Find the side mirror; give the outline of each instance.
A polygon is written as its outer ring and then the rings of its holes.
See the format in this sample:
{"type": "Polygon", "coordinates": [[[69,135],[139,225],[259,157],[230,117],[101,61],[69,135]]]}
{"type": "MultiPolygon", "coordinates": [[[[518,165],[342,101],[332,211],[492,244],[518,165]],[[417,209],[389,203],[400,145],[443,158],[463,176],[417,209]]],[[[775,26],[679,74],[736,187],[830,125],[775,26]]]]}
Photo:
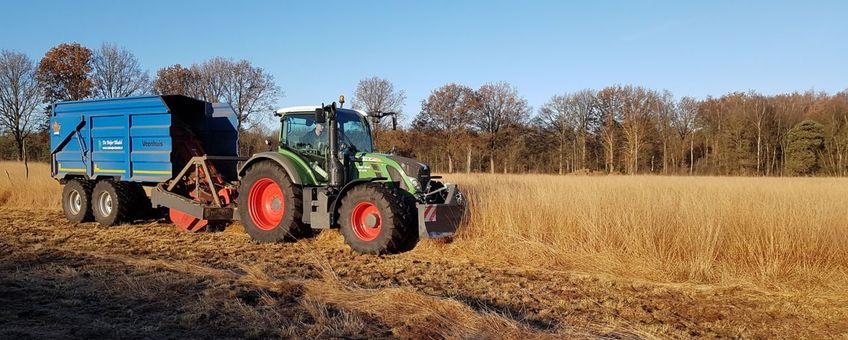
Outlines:
{"type": "Polygon", "coordinates": [[[315,109],[315,122],[319,124],[322,124],[326,122],[326,114],[323,108],[317,108],[319,109],[315,109]]]}

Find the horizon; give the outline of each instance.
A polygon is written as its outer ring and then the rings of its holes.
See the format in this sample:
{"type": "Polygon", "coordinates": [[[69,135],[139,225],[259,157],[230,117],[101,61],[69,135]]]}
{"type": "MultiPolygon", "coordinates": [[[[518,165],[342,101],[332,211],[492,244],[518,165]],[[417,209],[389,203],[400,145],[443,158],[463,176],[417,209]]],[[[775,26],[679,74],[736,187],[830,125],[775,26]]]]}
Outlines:
{"type": "Polygon", "coordinates": [[[141,10],[129,5],[87,0],[83,5],[49,1],[38,3],[13,3],[0,19],[11,28],[0,31],[0,48],[23,52],[38,61],[52,46],[73,41],[93,49],[110,42],[132,51],[153,79],[158,69],[174,64],[191,65],[217,56],[248,61],[272,74],[285,95],[277,101],[278,108],[331,101],[341,95],[351,98],[358,80],[374,76],[388,79],[406,94],[403,123],[409,123],[432,90],[452,82],[476,88],[485,83],[504,81],[514,85],[535,111],[554,95],[618,84],[629,84],[673,92],[676,98],[688,96],[700,99],[729,93],[754,91],[766,95],[809,91],[834,93],[848,89],[848,77],[842,56],[848,54],[847,46],[837,42],[848,33],[848,25],[832,25],[848,8],[848,4],[834,1],[798,4],[769,4],[761,1],[738,4],[728,2],[684,4],[662,1],[623,4],[604,3],[576,4],[537,2],[525,5],[483,2],[407,4],[369,2],[360,5],[337,2],[323,6],[279,4],[242,4],[237,8],[226,7],[222,1],[170,4],[156,0],[141,10]],[[45,23],[62,22],[70,16],[86,24],[56,27],[45,23]],[[333,44],[342,46],[327,54],[333,44]]]}

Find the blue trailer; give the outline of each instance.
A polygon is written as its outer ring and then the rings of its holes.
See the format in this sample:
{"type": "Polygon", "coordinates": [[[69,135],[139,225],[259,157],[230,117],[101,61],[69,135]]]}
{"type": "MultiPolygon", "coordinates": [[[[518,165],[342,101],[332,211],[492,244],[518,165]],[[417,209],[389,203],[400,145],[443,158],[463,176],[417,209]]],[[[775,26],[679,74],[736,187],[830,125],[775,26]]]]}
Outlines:
{"type": "MultiPolygon", "coordinates": [[[[156,187],[171,183],[192,162],[192,158],[214,155],[218,158],[204,163],[207,172],[192,173],[185,171],[182,176],[194,176],[194,180],[204,182],[205,174],[213,175],[222,183],[211,187],[223,186],[237,180],[238,138],[236,114],[228,104],[210,103],[182,96],[147,96],[124,98],[62,102],[53,105],[51,120],[51,175],[64,185],[62,205],[69,220],[78,222],[96,220],[102,224],[111,225],[127,221],[138,216],[138,212],[148,211],[151,204],[146,191],[156,192],[156,187]]],[[[180,209],[177,213],[190,209],[175,202],[160,202],[154,197],[154,205],[180,209]]]]}

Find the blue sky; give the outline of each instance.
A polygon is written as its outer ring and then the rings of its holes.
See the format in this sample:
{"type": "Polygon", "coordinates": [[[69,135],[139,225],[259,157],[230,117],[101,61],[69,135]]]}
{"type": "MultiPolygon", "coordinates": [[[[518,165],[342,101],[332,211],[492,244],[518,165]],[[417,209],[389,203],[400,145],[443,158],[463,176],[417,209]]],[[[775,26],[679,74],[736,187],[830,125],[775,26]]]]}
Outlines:
{"type": "Polygon", "coordinates": [[[514,84],[536,109],[552,95],[621,83],[671,90],[676,95],[702,97],[734,91],[754,90],[768,94],[812,89],[831,92],[848,89],[848,1],[514,1],[331,1],[327,2],[243,1],[28,1],[6,2],[0,16],[0,48],[25,52],[37,59],[57,43],[75,41],[93,48],[110,41],[132,50],[151,73],[164,66],[177,63],[186,65],[217,56],[249,60],[273,74],[284,91],[280,106],[329,102],[341,94],[351,96],[358,79],[377,75],[388,79],[407,92],[406,116],[413,116],[431,90],[451,81],[475,87],[487,82],[504,81],[514,84]]]}

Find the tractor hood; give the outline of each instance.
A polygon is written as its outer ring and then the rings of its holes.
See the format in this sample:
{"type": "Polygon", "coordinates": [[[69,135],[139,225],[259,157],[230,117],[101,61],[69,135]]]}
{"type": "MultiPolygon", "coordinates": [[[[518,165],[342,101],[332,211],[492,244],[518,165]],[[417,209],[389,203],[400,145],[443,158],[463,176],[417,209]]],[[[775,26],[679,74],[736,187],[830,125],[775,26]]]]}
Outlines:
{"type": "Polygon", "coordinates": [[[420,180],[424,177],[430,177],[430,171],[429,167],[425,164],[418,162],[417,160],[405,157],[393,155],[384,156],[398,163],[401,167],[406,176],[416,178],[420,180]]]}
{"type": "Polygon", "coordinates": [[[430,167],[414,159],[393,155],[378,153],[360,153],[355,156],[360,163],[356,166],[358,178],[377,177],[385,177],[392,181],[399,182],[401,188],[413,194],[423,190],[427,190],[431,174],[430,167]]]}

